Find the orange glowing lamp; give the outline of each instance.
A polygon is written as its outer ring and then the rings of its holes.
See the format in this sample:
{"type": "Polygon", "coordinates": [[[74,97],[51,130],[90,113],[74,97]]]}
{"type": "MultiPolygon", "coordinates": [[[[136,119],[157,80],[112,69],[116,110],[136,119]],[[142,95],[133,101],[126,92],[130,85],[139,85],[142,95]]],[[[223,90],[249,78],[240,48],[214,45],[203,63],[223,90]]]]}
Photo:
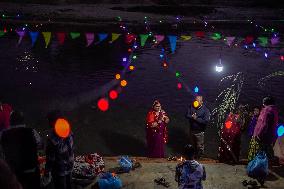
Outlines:
{"type": "Polygon", "coordinates": [[[60,118],[56,120],[55,127],[55,132],[59,137],[63,138],[67,138],[69,135],[71,131],[70,125],[67,120],[63,119],[64,118],[60,118]]]}
{"type": "Polygon", "coordinates": [[[196,108],[200,107],[199,106],[199,102],[195,100],[193,103],[193,107],[196,108]]]}
{"type": "Polygon", "coordinates": [[[225,126],[228,130],[229,129],[232,127],[232,121],[228,121],[226,123],[225,121],[225,126]]]}
{"type": "Polygon", "coordinates": [[[127,81],[126,80],[122,80],[120,83],[122,87],[125,87],[127,85],[127,81]]]}
{"type": "Polygon", "coordinates": [[[120,74],[116,74],[115,77],[118,81],[121,77],[120,74]]]}
{"type": "Polygon", "coordinates": [[[130,67],[129,65],[129,70],[134,70],[135,68],[132,64],[130,67]]]}

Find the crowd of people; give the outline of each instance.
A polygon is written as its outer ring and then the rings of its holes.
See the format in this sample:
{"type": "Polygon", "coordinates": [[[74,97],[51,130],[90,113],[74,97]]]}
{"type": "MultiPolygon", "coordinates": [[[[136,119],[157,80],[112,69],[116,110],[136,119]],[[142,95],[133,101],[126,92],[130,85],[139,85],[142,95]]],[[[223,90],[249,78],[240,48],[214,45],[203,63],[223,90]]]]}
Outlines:
{"type": "Polygon", "coordinates": [[[71,174],[73,167],[74,160],[73,137],[72,131],[67,137],[60,137],[56,132],[55,127],[56,121],[60,118],[64,118],[60,112],[56,111],[49,113],[47,117],[50,127],[50,131],[45,146],[38,132],[34,129],[26,127],[23,113],[17,110],[13,110],[11,106],[7,104],[3,104],[0,100],[0,176],[0,184],[2,189],[37,189],[41,188],[41,180],[38,157],[39,153],[45,151],[46,158],[45,173],[44,171],[45,178],[52,176],[55,189],[71,189],[71,174]]]}
{"type": "MultiPolygon", "coordinates": [[[[262,108],[257,106],[253,108],[253,110],[250,114],[248,105],[240,105],[229,113],[220,132],[220,144],[218,152],[218,156],[219,162],[231,164],[235,164],[239,163],[241,144],[241,135],[246,132],[251,139],[251,143],[257,143],[258,147],[251,145],[248,152],[248,160],[250,161],[255,157],[258,152],[263,151],[267,156],[270,162],[272,162],[276,159],[274,155],[273,147],[275,144],[277,137],[278,115],[278,110],[275,104],[275,101],[272,97],[268,96],[264,98],[263,97],[262,108]]],[[[147,124],[146,125],[148,157],[165,158],[164,147],[168,140],[167,125],[169,122],[169,117],[161,107],[161,103],[159,101],[155,101],[152,108],[147,115],[147,124]]],[[[204,133],[210,120],[210,113],[207,107],[204,105],[202,96],[196,96],[195,100],[192,105],[190,105],[186,114],[186,117],[189,121],[189,142],[195,152],[194,156],[198,159],[204,156],[204,133]]],[[[179,173],[183,179],[178,179],[179,182],[188,183],[192,181],[189,164],[196,164],[199,162],[185,161],[188,162],[177,168],[179,173]]],[[[202,171],[199,171],[199,176],[197,180],[201,181],[202,175],[202,171]]],[[[264,178],[258,180],[263,186],[265,178],[264,178]]],[[[193,156],[188,154],[185,156],[192,160],[193,156]]],[[[184,184],[180,184],[181,188],[189,188],[184,184]]],[[[196,186],[195,188],[200,188],[196,186]]]]}
{"type": "MultiPolygon", "coordinates": [[[[257,141],[260,150],[264,151],[268,157],[271,161],[274,157],[273,148],[277,138],[278,112],[277,108],[275,105],[275,100],[271,97],[265,97],[263,100],[263,108],[261,109],[258,107],[254,107],[253,112],[250,116],[249,114],[248,107],[241,104],[235,111],[229,113],[221,132],[221,140],[218,157],[221,162],[234,163],[238,163],[239,159],[241,139],[241,135],[246,131],[251,140],[257,141]]],[[[253,159],[253,157],[249,157],[249,160],[253,159]]],[[[247,153],[250,154],[250,152],[247,153]]]]}
{"type": "MultiPolygon", "coordinates": [[[[53,182],[56,189],[71,189],[71,180],[74,161],[73,134],[71,131],[66,137],[59,136],[56,130],[56,124],[58,119],[66,119],[59,110],[48,113],[47,118],[50,129],[48,136],[47,141],[43,142],[38,132],[34,129],[26,127],[23,113],[13,109],[10,105],[0,102],[0,176],[0,183],[10,189],[37,189],[41,187],[41,180],[38,159],[38,154],[45,151],[46,160],[45,171],[44,173],[45,177],[52,177],[53,182]],[[10,179],[5,180],[8,175],[10,179]]],[[[241,140],[241,135],[246,131],[252,141],[257,141],[259,146],[258,150],[264,151],[270,160],[274,158],[273,147],[277,138],[276,131],[278,123],[278,111],[275,105],[275,100],[271,97],[265,97],[263,100],[263,108],[258,107],[254,107],[250,114],[248,106],[240,105],[234,110],[229,113],[220,132],[220,143],[218,157],[220,162],[235,164],[239,163],[241,140]]],[[[185,146],[184,153],[185,161],[177,165],[176,170],[176,179],[180,189],[193,188],[202,188],[201,181],[206,179],[205,167],[196,161],[204,156],[204,134],[210,121],[210,110],[204,105],[202,96],[196,96],[194,103],[190,105],[186,113],[186,117],[189,121],[189,144],[185,146]]],[[[170,121],[169,117],[158,100],[155,100],[150,110],[147,114],[146,121],[147,156],[151,158],[165,158],[165,146],[168,141],[168,131],[167,126],[170,121]]],[[[254,156],[255,154],[248,152],[249,156],[254,156]]],[[[250,161],[254,157],[249,157],[250,161]]]]}

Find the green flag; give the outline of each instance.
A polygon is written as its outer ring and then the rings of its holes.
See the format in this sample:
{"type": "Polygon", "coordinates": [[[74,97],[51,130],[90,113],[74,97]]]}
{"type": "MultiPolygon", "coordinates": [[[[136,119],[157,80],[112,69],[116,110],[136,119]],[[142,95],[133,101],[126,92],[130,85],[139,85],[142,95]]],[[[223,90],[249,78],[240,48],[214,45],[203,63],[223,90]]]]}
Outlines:
{"type": "Polygon", "coordinates": [[[219,33],[213,33],[212,37],[210,37],[214,40],[218,40],[221,39],[221,34],[219,33]]]}
{"type": "Polygon", "coordinates": [[[149,35],[147,34],[140,34],[141,47],[142,46],[143,48],[147,40],[149,35]]]}
{"type": "Polygon", "coordinates": [[[75,39],[80,37],[80,33],[76,32],[71,32],[70,34],[72,39],[75,39]]]}
{"type": "Polygon", "coordinates": [[[268,38],[266,37],[258,37],[259,43],[261,46],[266,46],[268,43],[268,38]]]}

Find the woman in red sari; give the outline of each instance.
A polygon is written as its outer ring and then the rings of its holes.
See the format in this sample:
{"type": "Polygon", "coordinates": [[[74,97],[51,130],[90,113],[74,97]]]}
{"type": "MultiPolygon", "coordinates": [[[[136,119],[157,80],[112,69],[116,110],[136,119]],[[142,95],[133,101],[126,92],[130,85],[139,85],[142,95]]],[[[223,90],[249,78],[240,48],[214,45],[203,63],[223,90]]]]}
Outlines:
{"type": "Polygon", "coordinates": [[[165,143],[167,143],[168,137],[167,130],[167,126],[166,126],[169,121],[169,119],[164,110],[162,110],[160,102],[156,100],[153,104],[152,109],[148,112],[146,120],[146,128],[147,148],[147,156],[151,158],[164,158],[165,153],[164,150],[165,143]]]}
{"type": "Polygon", "coordinates": [[[244,129],[244,127],[246,123],[247,110],[247,106],[241,105],[240,105],[234,113],[230,112],[221,131],[221,139],[219,149],[218,158],[220,162],[231,163],[238,163],[239,159],[240,150],[241,138],[241,133],[244,129]]]}

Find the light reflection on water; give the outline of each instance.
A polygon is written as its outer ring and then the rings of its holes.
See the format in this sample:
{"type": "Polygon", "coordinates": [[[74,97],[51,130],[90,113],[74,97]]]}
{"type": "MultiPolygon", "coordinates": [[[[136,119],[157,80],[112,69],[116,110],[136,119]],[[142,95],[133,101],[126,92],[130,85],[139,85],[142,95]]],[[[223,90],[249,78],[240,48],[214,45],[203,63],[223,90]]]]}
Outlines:
{"type": "MultiPolygon", "coordinates": [[[[176,86],[176,80],[173,73],[169,73],[160,66],[161,62],[159,59],[160,49],[153,49],[139,50],[139,55],[137,61],[136,71],[129,76],[131,89],[127,89],[127,93],[128,99],[124,102],[131,105],[131,103],[144,105],[154,98],[159,98],[163,100],[168,108],[180,113],[184,111],[188,105],[193,95],[191,89],[196,85],[200,86],[201,91],[206,98],[206,102],[212,111],[213,117],[213,122],[220,128],[225,118],[226,114],[234,108],[239,101],[255,104],[259,103],[262,96],[269,91],[262,84],[269,83],[276,76],[282,76],[284,71],[279,71],[275,72],[274,63],[266,63],[272,65],[265,65],[263,62],[259,64],[260,58],[252,51],[244,51],[251,56],[235,57],[244,53],[241,49],[223,48],[223,58],[226,71],[222,75],[218,75],[210,68],[214,67],[219,49],[209,46],[207,46],[208,42],[193,41],[190,43],[183,43],[176,52],[169,60],[175,71],[179,71],[183,74],[181,80],[185,90],[177,93],[176,86]],[[138,94],[139,100],[134,99],[138,94]],[[256,87],[259,82],[260,88],[256,87]],[[201,52],[205,56],[200,56],[201,52]],[[265,66],[270,68],[266,70],[265,66]],[[263,78],[259,78],[260,74],[263,78]],[[141,91],[140,94],[136,91],[141,91]],[[257,96],[258,100],[254,97],[257,96]]],[[[122,69],[120,65],[123,56],[123,41],[117,42],[116,45],[100,44],[93,48],[88,48],[84,47],[84,40],[67,42],[64,46],[60,46],[56,40],[51,41],[49,48],[45,49],[43,41],[39,41],[35,48],[30,48],[31,45],[29,40],[23,40],[22,44],[15,49],[16,39],[10,38],[1,40],[0,50],[9,49],[7,53],[0,55],[2,60],[0,65],[5,71],[4,75],[15,75],[10,84],[16,86],[13,90],[24,93],[22,101],[25,96],[31,99],[40,106],[47,104],[53,99],[79,95],[83,92],[90,91],[97,87],[102,86],[114,78],[114,75],[122,69]],[[40,95],[33,95],[34,90],[40,95]],[[40,100],[40,98],[46,99],[46,101],[40,100]]],[[[8,90],[8,95],[12,99],[19,98],[13,95],[14,92],[8,90]]],[[[278,87],[274,87],[273,92],[279,98],[278,87]]],[[[3,79],[0,83],[3,86],[7,85],[3,79]]],[[[275,86],[279,86],[278,82],[275,86]]],[[[280,64],[279,69],[282,68],[280,64]]]]}
{"type": "Polygon", "coordinates": [[[16,58],[16,65],[15,70],[23,72],[25,71],[28,72],[38,72],[38,66],[40,63],[38,59],[32,54],[33,53],[29,51],[25,51],[24,50],[23,55],[21,55],[16,58]]]}
{"type": "Polygon", "coordinates": [[[7,101],[25,111],[35,111],[47,106],[55,99],[62,99],[75,96],[102,86],[113,79],[114,75],[119,72],[122,68],[120,61],[124,51],[124,46],[117,43],[110,46],[107,44],[102,44],[88,48],[84,47],[84,40],[72,41],[72,44],[67,41],[65,45],[60,46],[55,38],[52,40],[49,47],[45,49],[44,41],[38,40],[34,48],[31,48],[31,41],[26,37],[17,48],[17,38],[9,35],[1,38],[0,49],[1,52],[7,52],[0,54],[0,74],[2,79],[0,80],[1,94],[7,101]]]}
{"type": "MultiPolygon", "coordinates": [[[[110,115],[106,113],[101,115],[96,109],[91,113],[99,124],[95,125],[96,130],[86,140],[91,141],[95,138],[100,138],[100,132],[107,128],[112,131],[114,124],[126,123],[119,129],[130,135],[136,135],[142,142],[143,132],[136,134],[143,126],[146,114],[154,99],[159,99],[172,120],[172,122],[184,128],[184,134],[188,126],[187,121],[184,117],[187,107],[191,104],[194,93],[192,91],[194,86],[198,86],[205,100],[206,104],[212,112],[213,133],[218,133],[216,128],[221,128],[227,113],[240,103],[260,106],[263,95],[270,93],[276,97],[279,107],[283,113],[284,102],[283,97],[283,77],[277,77],[283,75],[284,64],[278,64],[274,61],[268,62],[253,52],[246,52],[246,56],[242,56],[243,50],[239,48],[224,48],[222,54],[222,63],[225,69],[223,73],[216,73],[214,69],[218,60],[219,48],[208,46],[209,42],[202,42],[193,39],[187,43],[178,43],[177,50],[168,60],[171,69],[162,68],[159,48],[141,49],[134,63],[136,70],[125,75],[128,84],[116,102],[111,103],[112,116],[118,116],[116,123],[105,124],[110,115]],[[177,82],[181,82],[183,86],[182,90],[177,90],[177,82]],[[177,79],[175,74],[176,70],[181,73],[181,77],[177,79]],[[258,83],[264,83],[263,87],[259,87],[258,83]],[[130,116],[136,117],[131,121],[130,116]]],[[[67,42],[64,46],[59,46],[57,42],[53,40],[48,49],[44,48],[44,42],[40,41],[32,50],[30,40],[24,40],[19,47],[15,48],[17,40],[13,38],[1,39],[0,52],[8,52],[0,54],[0,73],[1,77],[0,84],[1,93],[14,105],[35,118],[37,114],[46,115],[40,110],[55,100],[62,101],[69,97],[79,96],[104,85],[114,78],[115,74],[122,70],[121,61],[127,48],[124,49],[122,40],[111,45],[107,44],[100,44],[92,48],[86,48],[83,40],[67,42]]],[[[79,127],[77,134],[83,138],[90,129],[86,127],[79,127]]],[[[215,137],[208,137],[206,141],[212,145],[217,146],[215,137]]],[[[89,151],[104,145],[98,142],[96,146],[89,145],[89,151]]],[[[84,119],[84,115],[76,119],[84,119]]],[[[170,125],[172,129],[176,125],[170,125]]]]}

